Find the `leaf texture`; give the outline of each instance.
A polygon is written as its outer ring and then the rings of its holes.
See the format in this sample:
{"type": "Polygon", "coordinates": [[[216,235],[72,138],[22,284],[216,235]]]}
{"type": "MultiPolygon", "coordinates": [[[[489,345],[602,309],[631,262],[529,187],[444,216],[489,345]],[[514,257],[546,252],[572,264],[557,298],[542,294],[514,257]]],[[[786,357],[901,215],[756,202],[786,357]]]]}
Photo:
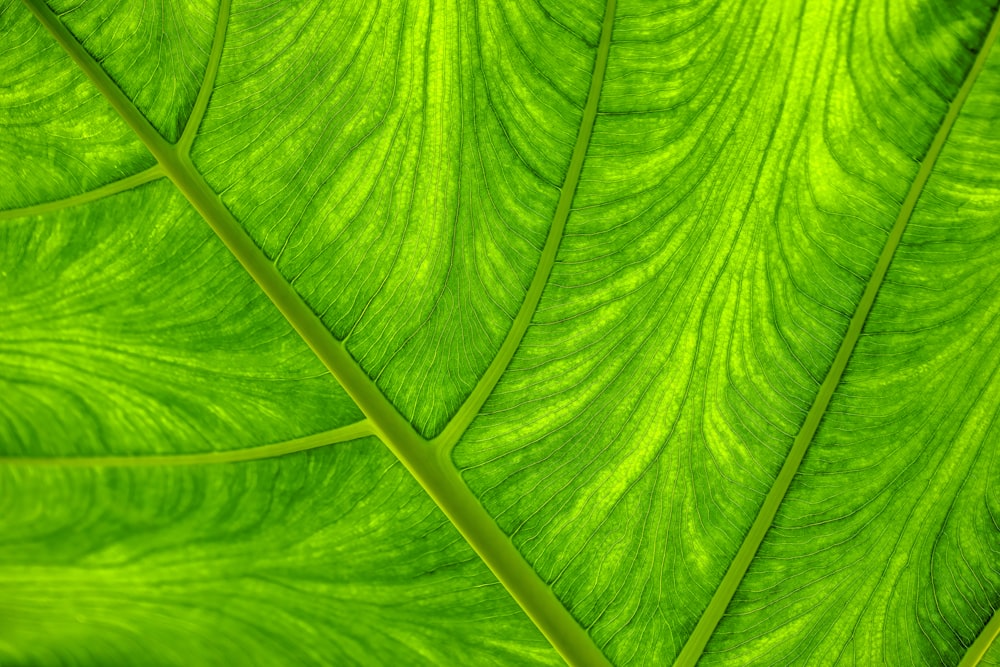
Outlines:
{"type": "Polygon", "coordinates": [[[261,2],[234,9],[212,104],[194,149],[193,161],[261,248],[400,411],[427,437],[437,434],[493,358],[521,302],[538,259],[573,144],[587,92],[602,6],[559,12],[567,24],[546,20],[542,5],[488,2],[438,7],[417,3],[314,4],[307,12],[292,4],[261,2]]]}
{"type": "Polygon", "coordinates": [[[17,401],[0,403],[0,445],[5,455],[78,455],[174,453],[235,449],[304,436],[360,420],[361,413],[173,186],[161,179],[109,198],[39,216],[24,217],[0,223],[0,260],[7,274],[0,287],[0,343],[1,391],[17,401]]]}
{"type": "Polygon", "coordinates": [[[128,3],[0,2],[0,176],[16,186],[0,190],[0,581],[0,662],[15,664],[415,664],[681,664],[996,664],[1000,601],[1000,430],[1000,244],[1000,53],[994,0],[688,2],[255,2],[128,3]]]}
{"type": "Polygon", "coordinates": [[[20,468],[2,470],[0,502],[5,516],[0,571],[4,595],[0,607],[0,662],[7,664],[137,664],[160,665],[237,663],[318,665],[337,664],[558,664],[557,656],[408,474],[377,441],[367,438],[281,458],[234,465],[102,469],[20,468]]]}

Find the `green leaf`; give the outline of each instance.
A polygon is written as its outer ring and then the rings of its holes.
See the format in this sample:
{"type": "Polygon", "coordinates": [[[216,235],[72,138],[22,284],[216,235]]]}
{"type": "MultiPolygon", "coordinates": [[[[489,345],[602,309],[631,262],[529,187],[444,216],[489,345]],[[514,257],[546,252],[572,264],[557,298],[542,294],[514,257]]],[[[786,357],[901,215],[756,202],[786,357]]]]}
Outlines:
{"type": "Polygon", "coordinates": [[[556,664],[559,660],[459,536],[427,500],[418,485],[378,442],[370,438],[291,456],[236,465],[200,465],[102,469],[41,466],[3,470],[4,549],[0,553],[0,581],[5,594],[0,612],[0,662],[7,664],[361,664],[556,664]]]}
{"type": "Polygon", "coordinates": [[[575,664],[996,664],[1000,601],[1000,58],[996,1],[660,3],[653,0],[291,3],[195,0],[161,3],[0,0],[0,543],[0,659],[3,664],[555,664],[575,664]]]}

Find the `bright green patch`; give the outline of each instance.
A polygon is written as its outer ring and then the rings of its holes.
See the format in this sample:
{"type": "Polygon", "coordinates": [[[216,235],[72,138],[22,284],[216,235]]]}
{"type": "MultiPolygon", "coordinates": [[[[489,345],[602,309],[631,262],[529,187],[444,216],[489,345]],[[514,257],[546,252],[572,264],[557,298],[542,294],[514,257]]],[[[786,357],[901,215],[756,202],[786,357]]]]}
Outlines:
{"type": "Polygon", "coordinates": [[[838,0],[662,3],[651,0],[429,2],[56,2],[0,0],[0,481],[0,662],[15,664],[554,664],[561,656],[572,664],[995,664],[1000,617],[1000,56],[995,1],[854,3],[838,0]]]}

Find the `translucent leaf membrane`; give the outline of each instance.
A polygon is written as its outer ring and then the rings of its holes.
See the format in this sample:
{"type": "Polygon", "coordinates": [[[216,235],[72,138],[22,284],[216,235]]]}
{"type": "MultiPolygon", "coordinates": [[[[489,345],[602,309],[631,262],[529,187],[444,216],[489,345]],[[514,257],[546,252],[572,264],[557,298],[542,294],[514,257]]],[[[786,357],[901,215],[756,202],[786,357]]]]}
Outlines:
{"type": "Polygon", "coordinates": [[[168,2],[107,2],[96,0],[53,0],[48,3],[83,46],[90,52],[155,127],[170,141],[177,141],[193,107],[208,64],[219,4],[218,0],[172,0],[168,2]]]}
{"type": "Polygon", "coordinates": [[[992,13],[986,3],[867,5],[856,3],[687,3],[674,6],[623,0],[619,6],[600,112],[561,250],[533,325],[504,377],[454,454],[466,480],[525,555],[616,664],[668,664],[675,658],[701,616],[763,502],[827,370],[923,156],[984,37],[992,13]]]}
{"type": "Polygon", "coordinates": [[[1000,643],[994,642],[984,656],[980,664],[986,667],[993,667],[1000,664],[1000,643]]]}
{"type": "Polygon", "coordinates": [[[0,428],[0,455],[65,456],[199,452],[271,444],[324,431],[362,419],[360,411],[174,187],[163,179],[98,201],[24,218],[0,221],[0,428]]]}
{"type": "Polygon", "coordinates": [[[100,94],[41,25],[31,15],[19,0],[0,0],[0,79],[3,83],[0,93],[0,194],[0,211],[68,197],[138,172],[153,165],[153,158],[100,94]]]}
{"type": "Polygon", "coordinates": [[[280,458],[232,465],[114,469],[0,468],[0,663],[14,665],[183,665],[196,664],[289,665],[558,665],[559,658],[426,495],[377,440],[369,439],[280,458]]]}
{"type": "Polygon", "coordinates": [[[843,382],[758,555],[710,645],[704,664],[882,664],[956,665],[994,613],[1000,596],[1000,431],[997,409],[1000,397],[1000,171],[1000,52],[995,49],[952,131],[900,245],[843,382]]]}
{"type": "Polygon", "coordinates": [[[398,2],[313,3],[308,7],[268,2],[235,2],[215,90],[193,158],[238,219],[399,409],[426,435],[433,436],[462,402],[495,355],[525,294],[552,218],[589,87],[604,3],[398,2]]]}
{"type": "MultiPolygon", "coordinates": [[[[614,664],[668,664],[678,656],[742,542],[811,405],[932,138],[983,43],[996,1],[862,3],[767,0],[672,3],[620,0],[597,118],[555,266],[523,343],[453,456],[475,498],[445,471],[451,494],[487,508],[465,534],[492,532],[493,556],[566,604],[545,608],[575,631],[577,621],[614,664]]],[[[0,0],[0,74],[0,178],[0,272],[0,446],[6,454],[51,458],[44,465],[0,462],[0,662],[16,664],[310,664],[515,664],[556,661],[555,654],[411,478],[374,439],[237,464],[169,466],[147,454],[252,453],[353,422],[361,415],[176,190],[153,169],[145,151],[22,5],[0,0]],[[132,455],[113,468],[64,456],[132,455]]],[[[604,5],[600,2],[239,2],[227,17],[217,79],[189,161],[165,149],[158,153],[208,217],[232,214],[268,258],[266,283],[297,289],[394,406],[426,437],[438,433],[492,361],[525,295],[553,218],[590,87],[604,5]]],[[[1000,598],[996,350],[1000,348],[997,237],[1000,78],[995,57],[949,139],[831,407],[776,520],[702,659],[707,664],[955,664],[995,613],[1000,598]]],[[[53,2],[64,24],[122,89],[122,94],[169,139],[179,135],[204,75],[219,6],[209,2],[151,3],[53,2]]]]}

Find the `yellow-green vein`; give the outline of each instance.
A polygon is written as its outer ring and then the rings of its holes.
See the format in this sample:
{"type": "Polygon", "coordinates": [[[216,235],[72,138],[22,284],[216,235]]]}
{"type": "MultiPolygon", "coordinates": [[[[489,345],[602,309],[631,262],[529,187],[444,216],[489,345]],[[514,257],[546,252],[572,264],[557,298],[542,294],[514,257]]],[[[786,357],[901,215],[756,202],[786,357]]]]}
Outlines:
{"type": "Polygon", "coordinates": [[[84,204],[136,188],[141,185],[165,176],[160,164],[156,165],[127,177],[109,183],[90,191],[58,200],[40,203],[21,208],[0,211],[0,220],[4,220],[44,214],[84,204]]]}
{"type": "Polygon", "coordinates": [[[166,141],[42,0],[23,0],[154,155],[168,177],[209,224],[222,241],[358,405],[368,419],[374,432],[409,470],[558,651],[572,665],[608,665],[607,660],[589,636],[530,565],[473,494],[450,461],[447,451],[432,447],[391,404],[343,346],[249,236],[192,163],[187,153],[166,141]]]}
{"type": "Polygon", "coordinates": [[[978,76],[986,64],[987,57],[1000,32],[1000,12],[995,17],[983,45],[958,92],[952,101],[927,152],[922,161],[850,322],[839,349],[780,471],[741,546],[706,609],[675,662],[677,666],[695,665],[720,621],[771,525],[825,413],[850,359],[906,227],[948,136],[978,76]]]}
{"type": "Polygon", "coordinates": [[[120,456],[42,457],[0,457],[0,465],[55,467],[163,467],[244,462],[277,457],[353,440],[374,434],[366,419],[352,424],[323,432],[278,443],[233,450],[183,454],[120,456]]]}

